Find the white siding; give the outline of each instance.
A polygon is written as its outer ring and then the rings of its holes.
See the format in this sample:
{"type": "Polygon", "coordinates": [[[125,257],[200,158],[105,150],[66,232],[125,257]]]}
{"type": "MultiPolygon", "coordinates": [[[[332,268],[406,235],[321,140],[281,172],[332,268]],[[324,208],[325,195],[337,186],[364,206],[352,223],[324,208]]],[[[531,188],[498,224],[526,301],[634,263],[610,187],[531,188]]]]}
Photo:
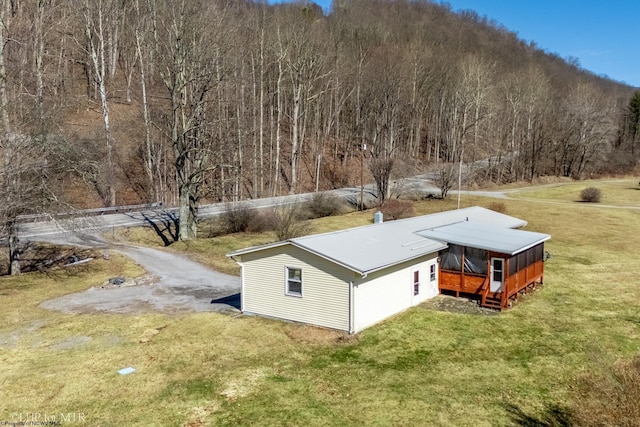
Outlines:
{"type": "Polygon", "coordinates": [[[439,294],[438,283],[438,277],[437,258],[430,259],[419,264],[414,268],[419,268],[420,274],[420,282],[419,295],[414,296],[412,301],[413,305],[417,305],[425,301],[438,295],[439,294]],[[431,264],[435,267],[435,276],[434,280],[431,280],[430,271],[431,264]]]}
{"type": "Polygon", "coordinates": [[[253,253],[243,254],[241,258],[243,269],[242,312],[256,314],[349,331],[349,282],[354,278],[354,273],[333,263],[291,245],[285,245],[253,253]],[[302,298],[285,294],[285,267],[302,268],[302,298]]]}
{"type": "Polygon", "coordinates": [[[386,318],[437,295],[438,291],[437,280],[431,283],[429,275],[430,271],[429,266],[437,262],[436,254],[430,254],[420,259],[399,265],[370,275],[354,283],[354,332],[358,332],[365,328],[381,321],[386,318]],[[416,269],[420,271],[420,294],[414,297],[413,273],[416,269]]]}

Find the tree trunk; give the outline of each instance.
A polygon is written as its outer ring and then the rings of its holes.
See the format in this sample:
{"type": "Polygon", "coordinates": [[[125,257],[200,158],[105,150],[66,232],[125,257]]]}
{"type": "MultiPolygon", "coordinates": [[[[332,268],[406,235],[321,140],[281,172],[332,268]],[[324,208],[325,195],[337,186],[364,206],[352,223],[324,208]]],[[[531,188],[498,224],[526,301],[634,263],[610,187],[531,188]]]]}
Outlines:
{"type": "Polygon", "coordinates": [[[10,260],[9,269],[9,275],[18,275],[21,273],[20,258],[20,253],[18,233],[18,229],[16,224],[12,221],[8,226],[8,239],[10,260]]]}
{"type": "Polygon", "coordinates": [[[179,231],[178,235],[180,240],[190,240],[197,237],[197,203],[192,194],[194,191],[191,185],[185,184],[179,186],[179,231]]]}
{"type": "Polygon", "coordinates": [[[258,170],[259,178],[259,184],[257,193],[257,197],[261,197],[264,192],[264,171],[263,167],[264,163],[264,97],[265,93],[264,82],[264,75],[265,69],[264,58],[265,54],[264,49],[264,37],[265,33],[264,24],[264,20],[261,21],[260,46],[260,59],[259,104],[259,124],[258,128],[259,134],[259,172],[258,170]]]}
{"type": "Polygon", "coordinates": [[[292,124],[292,142],[291,165],[291,176],[289,194],[296,194],[297,178],[297,163],[298,159],[299,131],[300,126],[299,121],[301,116],[300,112],[300,108],[302,89],[302,84],[298,84],[294,89],[293,101],[292,124]]]}
{"type": "MultiPolygon", "coordinates": [[[[142,37],[139,28],[135,27],[135,40],[140,72],[141,96],[142,99],[143,117],[145,128],[145,157],[144,162],[148,183],[152,190],[152,196],[154,203],[160,200],[158,185],[154,176],[154,162],[155,158],[151,138],[151,123],[149,115],[148,100],[147,96],[145,63],[142,50],[142,37]]],[[[135,5],[137,14],[140,15],[139,4],[136,0],[135,5]]]]}
{"type": "Polygon", "coordinates": [[[105,196],[105,201],[108,206],[115,206],[116,200],[116,184],[113,143],[111,135],[110,124],[109,110],[106,85],[107,71],[107,62],[105,48],[105,31],[104,27],[105,21],[101,2],[97,8],[97,17],[92,16],[92,11],[89,5],[89,1],[85,0],[84,7],[85,29],[85,33],[87,40],[88,53],[93,67],[95,81],[98,87],[104,126],[104,135],[106,144],[107,166],[107,187],[105,196]]]}
{"type": "MultiPolygon", "coordinates": [[[[0,124],[2,127],[0,135],[0,148],[2,151],[3,170],[2,177],[2,181],[5,187],[9,186],[11,179],[6,176],[8,170],[11,165],[11,153],[13,149],[11,142],[12,138],[8,110],[9,106],[7,94],[7,77],[5,63],[5,51],[6,41],[4,32],[7,25],[7,3],[0,5],[0,124]]],[[[20,273],[19,253],[18,242],[17,229],[15,225],[15,213],[10,210],[5,213],[4,224],[2,224],[6,230],[8,235],[9,255],[9,274],[14,275],[20,273]]],[[[4,187],[3,190],[10,194],[10,190],[4,187]]]]}
{"type": "Polygon", "coordinates": [[[39,127],[41,127],[43,116],[43,100],[44,86],[43,71],[44,43],[43,25],[44,17],[44,10],[45,8],[43,2],[38,2],[37,15],[35,19],[35,36],[34,57],[36,76],[36,91],[37,113],[37,118],[39,122],[39,127]]]}
{"type": "Polygon", "coordinates": [[[278,60],[278,76],[276,84],[276,106],[277,112],[276,125],[276,135],[275,140],[276,143],[274,159],[273,181],[272,196],[276,196],[278,193],[279,185],[280,163],[281,135],[282,107],[282,76],[283,72],[282,65],[282,56],[278,60]]]}

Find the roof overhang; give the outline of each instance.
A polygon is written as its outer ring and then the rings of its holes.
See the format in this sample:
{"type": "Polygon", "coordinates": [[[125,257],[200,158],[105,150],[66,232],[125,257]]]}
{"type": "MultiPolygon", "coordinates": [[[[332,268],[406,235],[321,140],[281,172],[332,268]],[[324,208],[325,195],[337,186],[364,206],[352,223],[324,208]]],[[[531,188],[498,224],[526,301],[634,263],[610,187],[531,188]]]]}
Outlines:
{"type": "Polygon", "coordinates": [[[333,263],[362,276],[439,252],[451,244],[468,246],[506,254],[515,254],[549,239],[549,235],[516,230],[512,228],[525,225],[526,221],[479,207],[471,207],[462,209],[366,226],[295,238],[284,241],[238,250],[226,255],[238,262],[242,262],[242,255],[290,245],[333,263]]]}
{"type": "Polygon", "coordinates": [[[285,245],[290,243],[287,241],[280,241],[278,242],[270,243],[262,245],[245,248],[231,252],[225,255],[230,258],[237,262],[236,257],[246,254],[254,252],[260,251],[285,245]]]}
{"type": "MultiPolygon", "coordinates": [[[[422,245],[416,247],[413,251],[409,248],[410,253],[404,253],[394,258],[387,258],[386,262],[368,263],[361,263],[362,267],[354,264],[347,263],[326,254],[300,244],[294,240],[289,242],[295,246],[311,253],[363,276],[397,265],[417,259],[426,255],[436,253],[448,247],[446,243],[431,240],[423,239],[422,245]]],[[[357,262],[360,260],[354,260],[357,262]]]]}
{"type": "Polygon", "coordinates": [[[422,230],[416,233],[421,236],[451,244],[466,246],[511,255],[515,255],[541,243],[551,238],[551,236],[547,234],[492,226],[471,222],[464,221],[457,223],[429,229],[422,230]]]}
{"type": "MultiPolygon", "coordinates": [[[[435,253],[447,247],[446,243],[424,239],[423,240],[428,243],[427,253],[423,250],[416,251],[410,255],[395,259],[384,264],[378,264],[372,267],[367,268],[363,268],[347,263],[299,243],[296,238],[288,240],[257,246],[241,249],[225,255],[230,258],[237,262],[241,262],[237,257],[250,253],[258,252],[287,245],[291,245],[304,251],[308,252],[362,276],[364,276],[377,271],[419,258],[429,253],[435,253]]],[[[426,249],[423,246],[418,249],[426,249]]]]}

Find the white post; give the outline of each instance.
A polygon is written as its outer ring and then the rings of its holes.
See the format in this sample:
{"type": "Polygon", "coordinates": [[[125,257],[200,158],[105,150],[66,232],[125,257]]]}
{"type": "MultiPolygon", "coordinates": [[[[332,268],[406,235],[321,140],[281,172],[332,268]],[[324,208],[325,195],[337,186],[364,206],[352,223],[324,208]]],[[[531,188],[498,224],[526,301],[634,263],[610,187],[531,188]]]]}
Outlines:
{"type": "Polygon", "coordinates": [[[460,203],[461,185],[462,168],[463,158],[463,154],[464,152],[462,148],[461,153],[459,167],[458,187],[457,204],[457,208],[459,211],[460,207],[460,203]]]}

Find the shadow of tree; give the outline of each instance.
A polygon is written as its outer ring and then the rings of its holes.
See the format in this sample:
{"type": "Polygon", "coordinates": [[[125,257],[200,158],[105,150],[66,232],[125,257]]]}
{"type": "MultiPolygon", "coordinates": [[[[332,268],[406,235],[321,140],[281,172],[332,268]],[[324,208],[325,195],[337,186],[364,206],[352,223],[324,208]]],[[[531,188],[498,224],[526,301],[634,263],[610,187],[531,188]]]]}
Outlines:
{"type": "Polygon", "coordinates": [[[557,405],[553,405],[546,407],[544,413],[538,417],[527,414],[518,407],[512,404],[506,404],[506,409],[512,421],[514,426],[531,427],[569,427],[573,426],[571,414],[567,408],[563,408],[557,405]]]}
{"type": "MultiPolygon", "coordinates": [[[[38,272],[45,273],[51,269],[66,266],[76,262],[96,257],[98,252],[94,249],[59,245],[50,245],[32,241],[25,241],[20,243],[20,256],[21,272],[25,273],[34,272],[38,272]]],[[[9,275],[8,256],[0,256],[0,276],[9,275]]],[[[73,270],[68,271],[73,272],[73,270]]]]}
{"type": "Polygon", "coordinates": [[[178,218],[174,212],[166,211],[155,211],[151,214],[144,212],[141,213],[144,219],[154,230],[158,236],[162,239],[164,246],[168,246],[177,241],[178,241],[179,231],[179,222],[178,218]]]}

